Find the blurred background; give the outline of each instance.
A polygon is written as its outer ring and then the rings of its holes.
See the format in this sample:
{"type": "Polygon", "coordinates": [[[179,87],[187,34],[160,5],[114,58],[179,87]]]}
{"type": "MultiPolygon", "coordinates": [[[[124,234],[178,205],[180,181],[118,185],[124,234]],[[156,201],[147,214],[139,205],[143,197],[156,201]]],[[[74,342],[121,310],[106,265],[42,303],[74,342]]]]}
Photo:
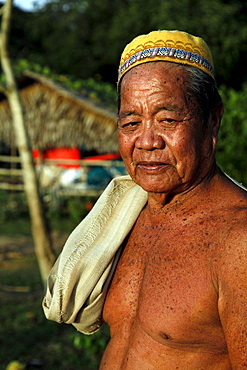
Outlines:
{"type": "MultiPolygon", "coordinates": [[[[89,212],[107,184],[115,177],[126,173],[118,151],[117,136],[117,100],[116,87],[118,63],[123,49],[135,36],[158,29],[177,29],[203,37],[211,49],[214,61],[217,83],[225,105],[225,112],[220,133],[217,154],[217,162],[225,172],[247,187],[246,155],[247,148],[247,1],[239,0],[125,0],[87,0],[83,1],[47,0],[32,1],[16,0],[13,4],[11,26],[9,37],[9,52],[24,111],[24,115],[47,228],[52,241],[53,255],[57,256],[70,232],[89,212]]],[[[94,336],[84,336],[68,325],[49,322],[44,317],[41,306],[44,289],[43,279],[33,239],[35,234],[22,176],[22,166],[12,124],[12,113],[5,93],[0,91],[0,303],[0,369],[43,369],[86,370],[97,369],[109,335],[107,326],[94,336]]],[[[5,75],[1,73],[1,83],[5,84],[5,75]]],[[[1,9],[6,2],[0,2],[1,9]]]]}

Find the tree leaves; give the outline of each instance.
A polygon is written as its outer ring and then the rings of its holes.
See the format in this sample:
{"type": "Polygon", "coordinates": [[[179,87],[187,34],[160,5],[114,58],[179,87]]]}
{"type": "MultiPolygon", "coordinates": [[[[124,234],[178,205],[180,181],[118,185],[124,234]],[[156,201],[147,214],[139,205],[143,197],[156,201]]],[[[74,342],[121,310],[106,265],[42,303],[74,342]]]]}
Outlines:
{"type": "Polygon", "coordinates": [[[219,134],[219,141],[217,145],[217,157],[218,163],[222,168],[226,172],[233,178],[247,186],[246,158],[247,148],[247,107],[246,103],[247,99],[247,84],[245,84],[239,92],[225,87],[221,87],[221,93],[225,106],[225,110],[219,134]]]}
{"type": "MultiPolygon", "coordinates": [[[[21,31],[24,42],[22,49],[14,52],[15,56],[21,53],[22,57],[47,66],[58,73],[73,75],[78,78],[98,77],[105,81],[115,84],[117,79],[117,71],[120,55],[125,45],[138,35],[156,29],[180,29],[204,38],[211,48],[215,62],[217,82],[240,90],[243,80],[247,81],[247,71],[245,67],[247,62],[247,8],[246,3],[239,0],[172,0],[155,0],[146,0],[144,5],[142,0],[103,0],[72,1],[68,0],[52,0],[32,14],[23,14],[22,20],[13,25],[21,31]],[[23,22],[24,18],[28,20],[23,22]]],[[[14,36],[18,38],[16,31],[14,36]]],[[[16,40],[15,44],[20,45],[16,40]]]]}

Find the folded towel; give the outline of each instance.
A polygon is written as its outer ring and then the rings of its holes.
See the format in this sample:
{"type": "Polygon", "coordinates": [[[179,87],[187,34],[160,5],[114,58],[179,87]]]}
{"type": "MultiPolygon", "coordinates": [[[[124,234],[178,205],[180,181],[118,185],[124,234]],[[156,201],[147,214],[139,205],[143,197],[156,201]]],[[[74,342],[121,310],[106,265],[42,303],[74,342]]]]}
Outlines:
{"type": "Polygon", "coordinates": [[[133,226],[137,218],[147,201],[147,192],[133,182],[129,176],[123,176],[112,180],[91,211],[83,221],[77,226],[68,239],[48,278],[46,295],[43,301],[43,307],[46,317],[51,320],[72,324],[80,331],[85,334],[91,334],[99,330],[103,322],[102,315],[104,301],[121,252],[121,245],[133,226]]]}

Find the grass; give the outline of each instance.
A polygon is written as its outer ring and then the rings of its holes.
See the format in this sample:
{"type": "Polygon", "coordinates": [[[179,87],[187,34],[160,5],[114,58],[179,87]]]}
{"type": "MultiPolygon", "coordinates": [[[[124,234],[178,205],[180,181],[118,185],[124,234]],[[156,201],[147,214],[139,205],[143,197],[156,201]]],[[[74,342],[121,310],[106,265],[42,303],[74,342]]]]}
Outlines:
{"type": "Polygon", "coordinates": [[[3,370],[12,361],[18,361],[26,365],[27,369],[36,368],[31,366],[35,359],[41,365],[40,369],[58,370],[77,370],[81,369],[90,370],[98,369],[99,363],[108,338],[108,328],[104,327],[101,331],[92,336],[85,336],[77,331],[72,325],[60,324],[46,320],[41,307],[41,303],[43,296],[43,289],[39,274],[37,263],[35,258],[29,258],[7,261],[1,263],[0,278],[1,285],[5,290],[0,291],[0,319],[1,323],[0,328],[0,369],[3,370]],[[31,291],[17,292],[10,291],[15,287],[29,288],[31,291]]]}
{"type": "Polygon", "coordinates": [[[108,338],[108,328],[104,327],[101,331],[92,336],[86,336],[76,331],[72,325],[60,324],[46,320],[41,307],[41,303],[43,296],[43,289],[39,274],[37,263],[35,258],[27,258],[2,262],[1,264],[0,277],[0,282],[5,289],[9,287],[9,291],[0,291],[0,318],[1,322],[0,329],[0,369],[3,370],[12,361],[18,361],[26,365],[27,369],[36,368],[31,366],[35,359],[41,365],[40,369],[58,370],[77,370],[81,369],[90,370],[98,369],[99,363],[108,338]],[[30,289],[30,291],[22,292],[11,292],[12,287],[16,286],[30,289]]]}
{"type": "MultiPolygon", "coordinates": [[[[91,336],[86,336],[78,332],[72,325],[60,324],[47,320],[44,315],[41,305],[44,293],[36,259],[34,254],[23,255],[19,253],[9,256],[0,254],[0,301],[0,370],[6,370],[7,365],[13,361],[18,361],[25,365],[25,369],[62,370],[94,370],[98,369],[101,358],[109,338],[108,327],[104,326],[99,332],[91,336]]],[[[0,236],[18,238],[18,236],[30,237],[30,222],[24,206],[18,203],[19,212],[14,206],[11,210],[8,202],[3,203],[6,199],[2,197],[3,206],[0,212],[0,236]]],[[[57,217],[54,209],[50,217],[52,230],[69,233],[78,223],[75,216],[71,217],[65,212],[58,212],[57,217]]],[[[73,204],[74,209],[77,204],[73,204]]]]}

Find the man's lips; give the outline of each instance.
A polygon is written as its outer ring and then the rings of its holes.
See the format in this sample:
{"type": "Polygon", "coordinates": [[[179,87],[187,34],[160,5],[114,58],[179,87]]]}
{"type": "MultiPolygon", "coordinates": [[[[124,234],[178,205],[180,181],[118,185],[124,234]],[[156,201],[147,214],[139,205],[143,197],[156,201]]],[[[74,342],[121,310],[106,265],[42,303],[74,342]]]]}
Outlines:
{"type": "Polygon", "coordinates": [[[142,170],[143,171],[151,173],[158,172],[159,172],[165,169],[168,165],[167,163],[161,162],[156,162],[152,161],[152,162],[141,161],[136,163],[136,167],[142,170]]]}

